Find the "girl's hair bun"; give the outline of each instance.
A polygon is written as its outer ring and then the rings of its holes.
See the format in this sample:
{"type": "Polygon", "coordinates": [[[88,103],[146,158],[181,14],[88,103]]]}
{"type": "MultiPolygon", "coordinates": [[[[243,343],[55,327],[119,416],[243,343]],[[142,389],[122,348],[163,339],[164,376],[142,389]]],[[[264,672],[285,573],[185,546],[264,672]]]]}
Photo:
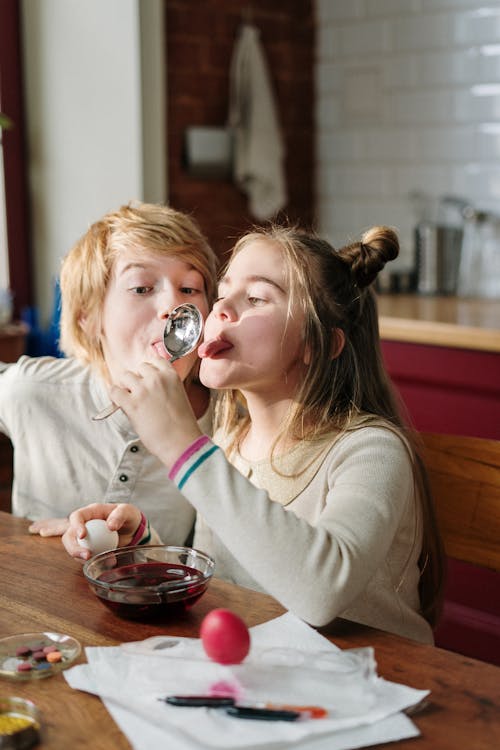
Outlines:
{"type": "Polygon", "coordinates": [[[392,228],[384,226],[375,226],[365,232],[362,236],[361,242],[355,243],[340,249],[338,253],[341,258],[350,265],[352,274],[357,286],[361,289],[370,285],[388,261],[394,260],[399,255],[399,240],[397,234],[392,228]]]}

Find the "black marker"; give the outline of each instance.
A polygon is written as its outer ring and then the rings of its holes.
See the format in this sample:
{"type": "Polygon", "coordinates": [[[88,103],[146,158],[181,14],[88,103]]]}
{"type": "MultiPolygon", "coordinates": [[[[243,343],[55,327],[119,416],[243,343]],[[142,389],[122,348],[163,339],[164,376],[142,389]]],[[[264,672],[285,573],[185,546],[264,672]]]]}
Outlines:
{"type": "Polygon", "coordinates": [[[287,710],[259,708],[233,705],[226,708],[225,713],[236,718],[273,721],[295,721],[300,717],[300,713],[298,712],[287,710]]]}
{"type": "Polygon", "coordinates": [[[171,705],[182,707],[210,707],[214,708],[235,706],[235,700],[230,697],[204,696],[191,696],[174,695],[159,699],[171,705]]]}

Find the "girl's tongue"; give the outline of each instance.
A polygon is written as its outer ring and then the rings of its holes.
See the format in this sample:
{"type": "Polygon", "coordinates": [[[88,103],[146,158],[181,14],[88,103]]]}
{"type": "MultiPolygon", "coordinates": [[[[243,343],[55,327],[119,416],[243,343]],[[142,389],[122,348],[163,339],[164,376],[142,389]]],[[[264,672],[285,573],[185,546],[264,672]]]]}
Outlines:
{"type": "Polygon", "coordinates": [[[203,342],[199,347],[197,351],[199,358],[209,358],[214,356],[222,352],[232,348],[233,344],[223,339],[218,338],[203,342]]]}

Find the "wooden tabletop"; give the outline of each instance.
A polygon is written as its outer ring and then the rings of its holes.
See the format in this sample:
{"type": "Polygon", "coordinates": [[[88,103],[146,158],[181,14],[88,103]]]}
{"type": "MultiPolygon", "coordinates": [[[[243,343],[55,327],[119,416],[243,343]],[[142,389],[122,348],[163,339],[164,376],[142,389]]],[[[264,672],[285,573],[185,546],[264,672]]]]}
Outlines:
{"type": "Polygon", "coordinates": [[[469,298],[399,294],[381,294],[377,296],[381,339],[494,352],[500,352],[500,300],[469,298]]]}
{"type": "MultiPolygon", "coordinates": [[[[82,573],[81,564],[66,555],[59,538],[45,539],[27,534],[28,521],[0,512],[0,637],[21,633],[50,631],[68,634],[79,640],[82,646],[111,645],[161,634],[197,637],[201,620],[212,608],[224,606],[242,616],[250,627],[284,613],[284,609],[270,597],[214,579],[205,594],[188,614],[169,622],[157,624],[141,624],[120,619],[99,602],[89,590],[82,573]]],[[[471,750],[491,750],[500,746],[500,668],[379,631],[340,620],[332,627],[319,630],[342,649],[373,645],[380,676],[418,688],[431,690],[430,705],[413,718],[423,736],[380,747],[401,750],[455,750],[462,747],[471,750]]],[[[88,750],[130,750],[130,744],[111,718],[98,697],[71,689],[61,673],[49,678],[31,682],[16,682],[0,677],[0,696],[16,695],[32,700],[42,712],[45,733],[41,747],[45,750],[88,750]]],[[[86,660],[82,652],[79,662],[86,660]]]]}

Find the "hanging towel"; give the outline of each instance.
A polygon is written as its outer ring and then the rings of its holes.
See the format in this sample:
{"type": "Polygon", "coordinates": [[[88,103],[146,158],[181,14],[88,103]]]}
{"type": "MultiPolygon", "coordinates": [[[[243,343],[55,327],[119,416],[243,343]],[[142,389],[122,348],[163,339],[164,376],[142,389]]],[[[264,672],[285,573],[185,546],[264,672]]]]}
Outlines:
{"type": "Polygon", "coordinates": [[[250,210],[253,216],[259,220],[271,219],[287,203],[287,197],[283,162],[285,151],[268,69],[257,28],[250,24],[243,24],[231,59],[230,81],[229,124],[234,132],[234,154],[233,175],[235,182],[248,197],[250,210]]]}

